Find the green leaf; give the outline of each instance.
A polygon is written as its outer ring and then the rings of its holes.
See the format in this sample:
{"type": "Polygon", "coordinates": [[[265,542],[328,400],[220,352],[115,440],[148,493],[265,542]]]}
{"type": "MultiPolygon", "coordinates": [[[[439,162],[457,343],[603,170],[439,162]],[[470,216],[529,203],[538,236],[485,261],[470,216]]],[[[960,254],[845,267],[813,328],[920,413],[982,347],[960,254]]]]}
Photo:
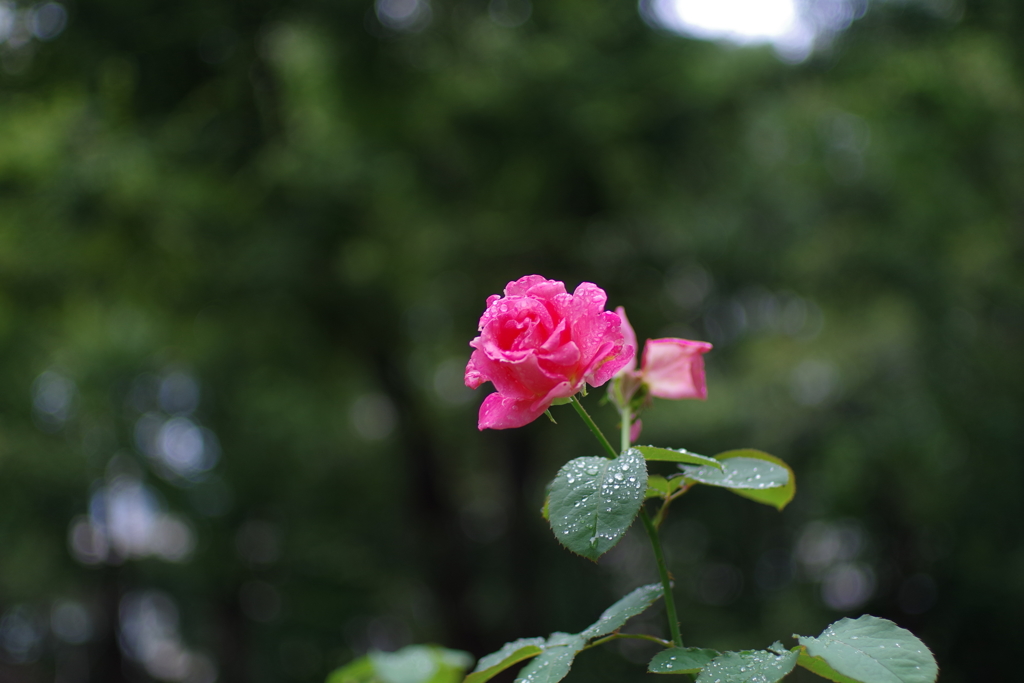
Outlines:
{"type": "Polygon", "coordinates": [[[551,485],[549,497],[549,522],[557,540],[570,550],[594,561],[616,544],[634,520],[644,499],[648,479],[645,460],[637,450],[631,449],[617,458],[587,457],[574,459],[561,468],[551,485]]]}
{"type": "Polygon", "coordinates": [[[804,647],[800,647],[799,652],[798,665],[809,670],[821,677],[837,683],[859,683],[858,681],[843,675],[837,672],[822,659],[808,656],[804,647]]]}
{"type": "Polygon", "coordinates": [[[373,652],[369,654],[377,678],[387,683],[424,683],[432,678],[439,667],[439,663],[428,648],[420,646],[411,646],[392,653],[382,652],[373,652]]]}
{"type": "Polygon", "coordinates": [[[634,449],[640,451],[645,458],[650,461],[664,461],[682,463],[701,466],[704,465],[722,470],[722,464],[713,458],[689,452],[685,449],[669,449],[650,446],[638,446],[634,449]]]}
{"type": "Polygon", "coordinates": [[[480,659],[474,671],[465,678],[465,683],[484,683],[499,673],[519,662],[541,654],[546,639],[540,637],[520,639],[507,643],[497,651],[480,659]]]}
{"type": "Polygon", "coordinates": [[[641,613],[647,609],[659,598],[663,596],[663,586],[659,583],[646,585],[636,589],[622,598],[604,611],[596,622],[579,634],[587,640],[610,634],[622,627],[627,620],[641,613]]]}
{"type": "Polygon", "coordinates": [[[457,683],[474,659],[466,652],[446,649],[435,645],[412,645],[392,653],[374,652],[332,672],[327,679],[327,683],[457,683]]]}
{"type": "Polygon", "coordinates": [[[781,510],[791,501],[795,492],[795,479],[790,468],[782,461],[768,454],[751,449],[741,449],[718,454],[724,469],[718,470],[704,466],[699,467],[684,465],[679,465],[686,478],[702,484],[726,488],[737,494],[760,503],[767,504],[781,510]]]}
{"type": "Polygon", "coordinates": [[[435,647],[436,653],[439,657],[441,661],[442,668],[458,669],[460,679],[462,673],[473,665],[474,657],[467,652],[437,647],[435,647]]]}
{"type": "Polygon", "coordinates": [[[731,451],[720,454],[722,467],[718,469],[706,466],[680,465],[680,469],[687,478],[703,484],[733,489],[749,489],[760,490],[785,486],[790,479],[787,468],[753,455],[761,453],[747,449],[738,451],[731,451]]]}
{"type": "Polygon", "coordinates": [[[698,648],[671,648],[659,652],[649,663],[648,672],[659,674],[695,674],[721,653],[714,650],[698,648]]]}
{"type": "Polygon", "coordinates": [[[938,668],[932,653],[915,635],[890,621],[868,615],[854,619],[845,618],[831,625],[818,637],[797,637],[808,658],[818,658],[837,673],[859,683],[934,683],[938,674],[938,668]]]}
{"type": "Polygon", "coordinates": [[[597,621],[579,634],[554,633],[546,639],[540,638],[520,639],[506,644],[496,652],[481,658],[473,672],[465,678],[464,683],[484,683],[502,671],[523,660],[535,657],[534,661],[523,668],[516,683],[555,683],[567,674],[575,657],[586,645],[588,641],[612,633],[622,627],[628,619],[641,613],[662,596],[663,590],[660,583],[640,587],[628,594],[604,611],[597,621]]]}
{"type": "Polygon", "coordinates": [[[372,662],[368,656],[364,656],[356,659],[342,667],[335,670],[329,674],[326,683],[362,683],[374,680],[374,667],[372,662]]]}
{"type": "Polygon", "coordinates": [[[542,653],[521,670],[514,683],[556,683],[567,675],[575,657],[583,648],[586,644],[586,639],[580,635],[556,632],[549,637],[545,643],[542,653]]]}
{"type": "Polygon", "coordinates": [[[536,657],[534,661],[524,667],[517,679],[518,683],[555,683],[567,674],[575,657],[586,645],[588,641],[612,633],[620,628],[628,619],[641,613],[663,594],[662,584],[650,584],[636,589],[605,610],[597,621],[579,634],[553,633],[548,639],[538,638],[520,639],[506,644],[496,652],[481,658],[473,672],[465,678],[464,683],[484,683],[502,671],[523,660],[536,657]]]}
{"type": "Polygon", "coordinates": [[[715,658],[702,669],[696,683],[737,683],[751,681],[762,683],[775,683],[790,673],[796,664],[799,655],[795,652],[786,652],[779,654],[766,650],[757,651],[727,652],[715,658]]]}
{"type": "Polygon", "coordinates": [[[647,489],[645,495],[645,499],[658,498],[666,498],[669,494],[669,482],[666,478],[659,475],[650,475],[648,479],[647,489]]]}
{"type": "Polygon", "coordinates": [[[368,655],[373,665],[376,680],[386,683],[455,683],[461,679],[464,671],[472,665],[473,659],[467,653],[426,645],[412,645],[392,653],[374,652],[368,655]]]}
{"type": "Polygon", "coordinates": [[[789,465],[775,456],[753,449],[739,449],[718,454],[715,457],[723,461],[738,457],[744,457],[764,461],[785,469],[788,475],[788,480],[783,486],[766,489],[736,489],[731,492],[743,497],[772,506],[781,511],[794,498],[796,491],[795,475],[789,465]]]}
{"type": "Polygon", "coordinates": [[[549,521],[549,508],[550,498],[546,496],[544,503],[540,512],[542,517],[545,521],[549,521]]]}

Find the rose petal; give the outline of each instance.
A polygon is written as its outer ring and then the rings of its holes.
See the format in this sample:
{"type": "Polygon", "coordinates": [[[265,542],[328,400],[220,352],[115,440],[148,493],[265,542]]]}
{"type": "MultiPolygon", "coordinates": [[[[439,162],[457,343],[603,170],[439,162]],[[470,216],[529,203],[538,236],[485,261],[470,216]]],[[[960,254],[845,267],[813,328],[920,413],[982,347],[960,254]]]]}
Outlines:
{"type": "Polygon", "coordinates": [[[564,398],[568,398],[578,392],[582,386],[583,382],[579,381],[575,384],[565,381],[556,385],[543,397],[537,401],[537,406],[543,405],[545,411],[555,399],[564,398]]]}
{"type": "Polygon", "coordinates": [[[545,371],[535,353],[527,354],[521,361],[496,361],[478,349],[471,357],[474,368],[486,381],[491,381],[497,391],[506,397],[517,400],[535,400],[546,395],[555,386],[564,380],[563,373],[545,371]]]}
{"type": "Polygon", "coordinates": [[[604,326],[603,333],[606,340],[597,350],[590,365],[586,369],[584,375],[591,386],[597,387],[603,385],[625,366],[634,356],[634,349],[619,340],[622,334],[621,325],[621,320],[615,312],[604,312],[599,317],[599,322],[604,326]]]}
{"type": "Polygon", "coordinates": [[[694,398],[703,400],[707,398],[706,380],[702,355],[711,349],[712,344],[675,338],[648,340],[645,346],[642,363],[642,372],[644,380],[653,396],[671,399],[683,399],[694,398]]]}
{"type": "Polygon", "coordinates": [[[520,427],[530,423],[542,415],[550,404],[538,408],[536,401],[528,400],[518,400],[504,397],[499,393],[495,392],[486,397],[480,408],[478,423],[478,429],[506,429],[520,427]]]}
{"type": "MultiPolygon", "coordinates": [[[[521,296],[528,296],[543,299],[548,299],[560,294],[566,294],[564,283],[552,280],[548,280],[542,276],[534,274],[525,276],[507,284],[504,290],[506,297],[521,296]]],[[[488,300],[488,307],[492,302],[488,300]]]]}
{"type": "Polygon", "coordinates": [[[556,327],[557,323],[544,303],[538,300],[521,297],[498,299],[491,302],[481,318],[479,326],[481,340],[486,345],[493,345],[493,350],[488,354],[497,359],[502,353],[534,348],[548,338],[552,329],[556,327]]]}
{"type": "Polygon", "coordinates": [[[615,309],[616,314],[622,320],[622,330],[624,341],[624,345],[632,347],[634,351],[630,360],[623,368],[624,370],[631,371],[635,370],[637,365],[636,360],[638,353],[639,347],[636,335],[626,315],[624,307],[620,306],[615,309]]]}
{"type": "Polygon", "coordinates": [[[556,366],[574,366],[578,365],[581,359],[581,353],[575,342],[569,340],[558,344],[554,343],[545,345],[540,347],[537,352],[538,357],[547,363],[556,366]]]}
{"type": "Polygon", "coordinates": [[[477,368],[474,362],[473,355],[472,355],[466,366],[464,381],[466,386],[472,389],[475,389],[488,380],[477,368]]]}
{"type": "Polygon", "coordinates": [[[583,282],[579,285],[574,292],[566,314],[573,337],[580,349],[584,365],[590,365],[602,345],[609,341],[622,343],[621,323],[616,335],[608,337],[607,322],[601,318],[607,298],[605,292],[592,283],[583,282]]]}

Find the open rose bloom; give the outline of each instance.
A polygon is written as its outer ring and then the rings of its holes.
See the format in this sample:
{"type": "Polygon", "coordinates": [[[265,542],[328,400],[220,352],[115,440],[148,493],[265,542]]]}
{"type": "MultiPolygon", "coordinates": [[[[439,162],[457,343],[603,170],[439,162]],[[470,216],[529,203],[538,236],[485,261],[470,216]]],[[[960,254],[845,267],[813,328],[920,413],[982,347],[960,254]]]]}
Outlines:
{"type": "Polygon", "coordinates": [[[585,383],[597,388],[607,382],[634,357],[635,347],[625,344],[622,321],[615,312],[605,311],[606,293],[593,283],[581,283],[570,296],[562,282],[549,280],[537,275],[528,275],[507,285],[503,297],[493,295],[487,299],[487,307],[479,323],[480,335],[469,343],[474,349],[465,374],[465,384],[473,389],[490,380],[497,391],[487,396],[480,408],[478,429],[503,429],[523,426],[538,418],[555,400],[568,398],[581,390],[585,383]]]}

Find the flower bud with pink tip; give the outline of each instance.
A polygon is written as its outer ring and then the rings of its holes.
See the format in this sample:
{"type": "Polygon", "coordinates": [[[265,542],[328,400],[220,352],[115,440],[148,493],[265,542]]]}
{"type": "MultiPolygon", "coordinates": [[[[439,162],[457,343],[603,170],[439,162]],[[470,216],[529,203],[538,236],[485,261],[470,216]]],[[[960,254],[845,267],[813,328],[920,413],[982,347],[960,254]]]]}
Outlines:
{"type": "MultiPolygon", "coordinates": [[[[639,370],[635,358],[625,365],[617,376],[611,392],[612,401],[623,411],[640,410],[647,396],[671,399],[707,399],[707,391],[703,355],[713,347],[710,343],[674,338],[646,340],[639,370]],[[639,405],[633,406],[633,400],[642,389],[646,391],[638,401],[639,405]]],[[[627,318],[624,308],[620,306],[615,311],[620,318],[626,343],[639,349],[635,333],[627,318]]],[[[630,440],[634,442],[639,435],[640,420],[635,420],[630,440]]]]}

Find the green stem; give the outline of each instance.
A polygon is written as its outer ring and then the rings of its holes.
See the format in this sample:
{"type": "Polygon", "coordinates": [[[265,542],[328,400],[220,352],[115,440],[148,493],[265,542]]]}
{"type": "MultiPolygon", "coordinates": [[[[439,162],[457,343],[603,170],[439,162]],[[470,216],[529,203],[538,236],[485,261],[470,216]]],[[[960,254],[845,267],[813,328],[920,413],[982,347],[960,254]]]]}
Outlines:
{"type": "Polygon", "coordinates": [[[675,647],[682,647],[682,643],[677,613],[673,595],[671,582],[664,559],[658,533],[645,508],[641,506],[640,517],[651,542],[658,568],[661,581],[671,636],[675,647]]]}
{"type": "MultiPolygon", "coordinates": [[[[673,595],[670,577],[664,559],[657,529],[651,520],[645,508],[641,505],[640,516],[651,542],[663,588],[663,593],[672,641],[676,647],[682,647],[682,643],[677,613],[673,595]]],[[[583,407],[576,396],[572,396],[571,403],[590,430],[613,459],[619,456],[596,424],[583,407]]],[[[629,435],[631,424],[630,416],[628,409],[621,412],[622,421],[621,430],[622,453],[629,448],[629,435]]]]}
{"type": "MultiPolygon", "coordinates": [[[[676,647],[682,647],[682,643],[677,612],[672,591],[672,587],[662,550],[658,530],[668,502],[667,500],[659,514],[657,523],[652,522],[643,504],[640,510],[640,516],[651,542],[657,564],[662,585],[668,620],[672,639],[676,647]]],[[[630,446],[631,415],[628,406],[621,412],[621,440],[624,453],[630,446]]]]}
{"type": "Polygon", "coordinates": [[[676,492],[667,497],[653,519],[653,522],[656,529],[659,529],[667,514],[669,506],[672,502],[686,493],[693,485],[692,481],[691,483],[682,485],[676,492]]]}
{"type": "Polygon", "coordinates": [[[612,459],[617,458],[619,454],[614,449],[593,420],[585,410],[575,395],[573,395],[570,400],[572,405],[591,431],[609,454],[612,459]]]}
{"type": "Polygon", "coordinates": [[[617,632],[610,635],[592,642],[583,648],[585,650],[598,646],[613,640],[622,639],[641,639],[656,643],[666,648],[672,647],[672,643],[663,639],[651,635],[643,634],[626,634],[617,632]]]}
{"type": "Polygon", "coordinates": [[[630,436],[631,428],[631,421],[629,418],[629,408],[628,406],[621,412],[621,423],[620,434],[621,450],[624,454],[628,450],[631,444],[630,436]]]}

